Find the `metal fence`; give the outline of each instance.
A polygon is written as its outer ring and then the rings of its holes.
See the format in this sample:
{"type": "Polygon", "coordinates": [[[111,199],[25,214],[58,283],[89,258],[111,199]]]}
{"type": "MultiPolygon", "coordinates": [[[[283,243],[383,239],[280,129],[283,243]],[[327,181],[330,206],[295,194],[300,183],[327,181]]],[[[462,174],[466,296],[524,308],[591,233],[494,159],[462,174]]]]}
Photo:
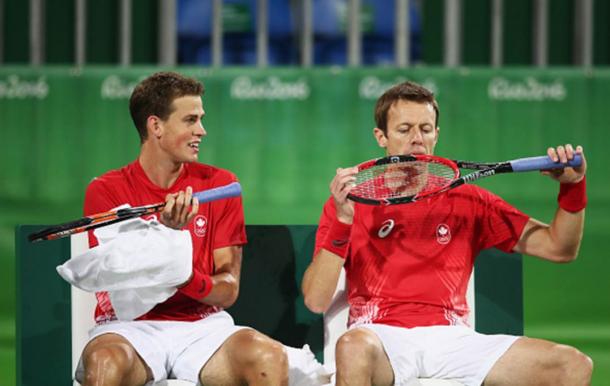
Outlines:
{"type": "MultiPolygon", "coordinates": [[[[573,40],[572,45],[573,65],[592,67],[594,54],[594,0],[578,0],[573,2],[573,40]]],[[[463,13],[464,0],[443,0],[443,66],[454,67],[462,65],[463,13]]],[[[161,65],[176,65],[178,56],[177,35],[177,12],[178,0],[157,0],[158,12],[157,63],[161,65]]],[[[410,54],[410,32],[408,9],[414,4],[421,7],[423,0],[394,0],[395,19],[387,21],[394,24],[394,66],[405,67],[414,64],[410,54]]],[[[549,0],[530,0],[533,8],[531,43],[533,51],[531,65],[542,67],[548,66],[549,38],[549,0]]],[[[29,62],[32,66],[45,64],[45,7],[53,6],[54,2],[43,0],[29,0],[29,62]]],[[[308,67],[313,64],[314,47],[312,0],[288,1],[296,8],[300,66],[308,67]]],[[[503,26],[504,14],[508,7],[514,6],[513,2],[501,0],[486,0],[490,2],[489,10],[490,29],[489,66],[504,66],[503,56],[505,39],[503,26]]],[[[347,22],[346,35],[347,65],[352,66],[362,66],[361,0],[345,0],[347,7],[347,22]]],[[[117,0],[118,4],[118,38],[117,51],[118,63],[125,66],[132,65],[132,40],[134,5],[133,0],[117,0]]],[[[74,55],[73,64],[80,66],[86,65],[88,24],[86,13],[90,0],[74,0],[74,55]]],[[[256,0],[256,64],[259,68],[268,66],[269,33],[268,26],[269,0],[256,0]]],[[[220,0],[201,0],[212,2],[213,12],[211,39],[211,66],[223,66],[223,38],[225,34],[222,17],[224,2],[220,0]]],[[[4,62],[6,19],[5,7],[8,1],[0,0],[0,63],[4,62]]]]}

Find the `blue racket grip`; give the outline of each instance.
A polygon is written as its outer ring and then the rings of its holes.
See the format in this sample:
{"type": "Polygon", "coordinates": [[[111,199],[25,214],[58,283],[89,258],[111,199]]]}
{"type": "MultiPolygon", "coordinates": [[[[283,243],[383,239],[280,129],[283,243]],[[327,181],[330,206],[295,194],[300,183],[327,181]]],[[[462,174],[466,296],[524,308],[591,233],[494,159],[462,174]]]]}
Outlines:
{"type": "Polygon", "coordinates": [[[522,172],[540,170],[553,169],[569,167],[576,167],[582,165],[582,158],[580,154],[575,154],[573,159],[566,164],[559,162],[555,162],[548,156],[544,156],[525,158],[520,159],[512,161],[510,163],[514,172],[522,172]]]}
{"type": "Polygon", "coordinates": [[[193,196],[198,199],[199,203],[203,203],[217,200],[227,198],[236,197],[241,195],[241,187],[238,182],[234,182],[227,185],[207,190],[194,193],[193,196]]]}

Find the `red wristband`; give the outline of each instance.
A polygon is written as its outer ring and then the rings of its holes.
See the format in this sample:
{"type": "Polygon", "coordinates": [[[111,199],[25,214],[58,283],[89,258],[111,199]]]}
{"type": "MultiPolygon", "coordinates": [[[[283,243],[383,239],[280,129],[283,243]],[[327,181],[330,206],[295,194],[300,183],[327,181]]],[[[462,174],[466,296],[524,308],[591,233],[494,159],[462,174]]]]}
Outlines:
{"type": "Polygon", "coordinates": [[[351,230],[351,224],[346,224],[336,220],[331,225],[321,246],[323,248],[339,256],[344,259],[347,257],[351,230]]]}
{"type": "Polygon", "coordinates": [[[187,296],[195,300],[200,300],[207,296],[211,292],[213,285],[212,279],[210,275],[203,274],[198,272],[194,270],[193,275],[190,281],[184,286],[178,289],[178,291],[187,296]]]}
{"type": "Polygon", "coordinates": [[[558,199],[559,207],[569,212],[578,212],[585,208],[587,204],[586,187],[586,176],[578,183],[571,183],[560,184],[560,189],[558,199]]]}

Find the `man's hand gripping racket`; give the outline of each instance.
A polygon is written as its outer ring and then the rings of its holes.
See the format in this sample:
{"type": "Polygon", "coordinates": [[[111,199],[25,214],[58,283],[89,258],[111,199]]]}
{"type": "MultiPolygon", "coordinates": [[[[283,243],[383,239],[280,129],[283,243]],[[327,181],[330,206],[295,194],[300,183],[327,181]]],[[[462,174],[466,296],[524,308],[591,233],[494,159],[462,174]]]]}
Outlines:
{"type": "MultiPolygon", "coordinates": [[[[28,236],[29,242],[35,242],[45,240],[52,240],[69,236],[78,233],[105,226],[129,219],[159,212],[165,208],[166,202],[156,204],[113,210],[84,217],[78,220],[73,221],[49,227],[28,236]]],[[[197,198],[199,203],[209,202],[227,198],[236,197],[241,195],[241,187],[238,182],[234,182],[227,185],[207,190],[194,193],[193,197],[197,198]]]]}
{"type": "Polygon", "coordinates": [[[516,159],[511,161],[492,163],[480,163],[464,161],[455,161],[431,155],[418,155],[390,156],[365,162],[357,166],[358,171],[346,197],[353,201],[373,205],[389,205],[415,202],[424,198],[433,196],[457,187],[465,183],[470,183],[489,176],[504,173],[536,171],[545,171],[561,181],[560,174],[552,171],[569,167],[576,168],[582,164],[583,158],[580,152],[575,152],[570,159],[564,157],[564,163],[554,154],[555,161],[549,155],[545,156],[516,159]],[[470,173],[462,176],[459,168],[474,170],[470,173]]]}

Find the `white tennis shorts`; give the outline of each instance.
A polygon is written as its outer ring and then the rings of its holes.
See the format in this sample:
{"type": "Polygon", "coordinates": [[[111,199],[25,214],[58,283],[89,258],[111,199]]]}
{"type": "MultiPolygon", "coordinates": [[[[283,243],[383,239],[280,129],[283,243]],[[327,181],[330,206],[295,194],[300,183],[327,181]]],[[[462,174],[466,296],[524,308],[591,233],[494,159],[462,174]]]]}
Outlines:
{"type": "MultiPolygon", "coordinates": [[[[128,340],[143,360],[151,369],[154,381],[149,384],[165,379],[181,379],[190,381],[197,384],[200,371],[207,362],[220,347],[226,339],[236,332],[247,327],[236,326],[231,316],[226,311],[221,311],[198,321],[191,322],[171,321],[116,321],[98,325],[91,329],[89,333],[89,341],[103,334],[110,333],[118,334],[128,340]]],[[[81,356],[75,375],[76,380],[81,382],[84,377],[84,369],[81,356]]]]}
{"type": "Polygon", "coordinates": [[[404,328],[379,324],[360,324],[351,328],[365,328],[375,333],[381,341],[387,354],[394,372],[396,386],[402,386],[417,378],[449,379],[458,381],[468,386],[480,386],[495,363],[510,347],[520,337],[507,335],[485,335],[463,326],[436,326],[409,328],[404,328]]]}
{"type": "MultiPolygon", "coordinates": [[[[89,333],[89,341],[102,334],[111,333],[120,335],[130,342],[140,356],[152,371],[154,380],[150,384],[166,379],[180,379],[189,381],[199,385],[199,374],[202,368],[227,339],[236,332],[247,327],[236,326],[231,316],[226,311],[222,311],[195,322],[155,321],[147,321],[111,322],[94,327],[89,333]]],[[[322,385],[328,382],[330,375],[315,358],[306,344],[302,349],[285,346],[289,364],[289,386],[322,385]]],[[[81,383],[84,378],[84,368],[81,357],[74,378],[81,383]]]]}

